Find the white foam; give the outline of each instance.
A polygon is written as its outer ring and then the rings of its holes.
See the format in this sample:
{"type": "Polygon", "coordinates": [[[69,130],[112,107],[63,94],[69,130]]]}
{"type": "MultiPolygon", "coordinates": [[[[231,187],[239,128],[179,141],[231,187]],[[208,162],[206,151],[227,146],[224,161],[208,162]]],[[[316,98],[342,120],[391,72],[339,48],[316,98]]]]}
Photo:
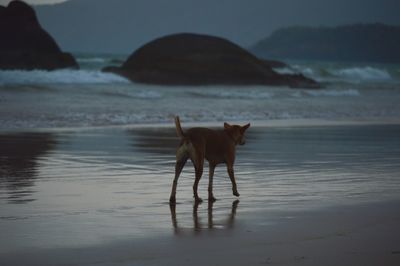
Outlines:
{"type": "Polygon", "coordinates": [[[315,71],[312,68],[298,65],[294,65],[293,67],[295,71],[293,72],[296,73],[300,73],[307,76],[313,76],[315,75],[315,71]]]}
{"type": "Polygon", "coordinates": [[[274,68],[274,71],[280,74],[296,74],[300,72],[296,71],[293,69],[289,67],[286,67],[282,68],[274,68]]]}
{"type": "Polygon", "coordinates": [[[127,79],[111,73],[105,73],[100,71],[94,70],[78,70],[65,69],[61,70],[52,71],[38,70],[27,71],[17,70],[12,70],[0,71],[0,85],[9,85],[16,84],[14,85],[31,84],[86,84],[129,83],[127,79]]]}
{"type": "Polygon", "coordinates": [[[105,63],[107,60],[105,58],[95,57],[89,58],[91,57],[83,57],[79,58],[79,56],[76,60],[80,63],[105,63]]]}
{"type": "Polygon", "coordinates": [[[196,96],[205,97],[215,98],[234,99],[268,99],[273,97],[274,93],[263,90],[246,89],[244,90],[225,89],[221,90],[219,89],[216,89],[212,90],[197,90],[191,93],[196,96]]]}
{"type": "Polygon", "coordinates": [[[367,80],[389,80],[392,78],[388,71],[384,69],[373,68],[373,67],[368,66],[366,67],[360,67],[348,68],[330,71],[332,75],[348,79],[367,80]]]}
{"type": "Polygon", "coordinates": [[[134,96],[134,97],[144,99],[157,99],[162,97],[162,94],[156,91],[146,90],[142,90],[140,91],[135,93],[134,96]]]}
{"type": "Polygon", "coordinates": [[[298,65],[294,65],[291,67],[277,68],[273,70],[277,72],[280,74],[302,74],[306,76],[315,76],[316,73],[315,72],[312,68],[298,65]]]}
{"type": "Polygon", "coordinates": [[[335,97],[346,96],[360,96],[360,94],[358,90],[354,89],[341,90],[339,89],[323,89],[321,90],[312,90],[304,91],[305,94],[312,96],[317,96],[315,97],[322,96],[331,96],[335,97]]]}

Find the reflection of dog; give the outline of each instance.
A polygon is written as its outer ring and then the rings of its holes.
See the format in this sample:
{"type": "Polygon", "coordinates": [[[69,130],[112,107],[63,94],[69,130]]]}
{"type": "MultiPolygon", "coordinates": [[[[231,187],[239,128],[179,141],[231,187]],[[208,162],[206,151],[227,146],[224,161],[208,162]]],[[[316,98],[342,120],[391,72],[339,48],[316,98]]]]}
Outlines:
{"type": "MultiPolygon", "coordinates": [[[[198,214],[198,209],[200,202],[195,200],[193,207],[192,219],[193,217],[193,231],[197,233],[206,228],[213,229],[217,226],[214,224],[213,211],[213,206],[214,202],[209,200],[207,212],[208,216],[207,223],[207,227],[201,223],[201,220],[198,214]]],[[[229,215],[222,223],[220,219],[217,224],[219,227],[222,225],[224,229],[232,229],[234,226],[236,213],[239,202],[239,200],[233,201],[229,215]]],[[[184,233],[184,228],[179,226],[177,218],[176,209],[176,204],[170,204],[170,208],[172,224],[175,232],[175,234],[179,235],[184,233]]]]}
{"type": "Polygon", "coordinates": [[[216,165],[222,163],[226,163],[229,176],[232,183],[232,187],[233,195],[239,196],[235,180],[233,166],[235,159],[235,146],[238,144],[242,145],[245,143],[244,132],[249,128],[250,124],[244,126],[224,124],[224,130],[213,130],[206,128],[191,128],[184,132],[181,127],[179,117],[175,117],[175,121],[177,133],[181,140],[176,156],[175,175],[170,200],[171,204],[176,201],[176,189],[179,176],[187,160],[190,158],[193,163],[195,170],[195,181],[193,187],[194,196],[196,201],[201,201],[197,192],[198,184],[203,173],[204,159],[209,162],[209,176],[208,197],[210,201],[215,201],[212,190],[213,184],[213,176],[216,165]]]}

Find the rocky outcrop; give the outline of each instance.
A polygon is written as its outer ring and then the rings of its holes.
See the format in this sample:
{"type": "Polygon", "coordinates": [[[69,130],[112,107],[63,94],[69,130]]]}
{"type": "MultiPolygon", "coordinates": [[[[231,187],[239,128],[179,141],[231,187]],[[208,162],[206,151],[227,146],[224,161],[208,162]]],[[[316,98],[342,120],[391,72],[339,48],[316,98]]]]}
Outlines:
{"type": "Polygon", "coordinates": [[[116,73],[128,78],[135,82],[166,85],[198,85],[219,84],[242,85],[284,85],[294,87],[301,87],[314,88],[319,87],[318,83],[301,75],[281,75],[276,72],[265,62],[257,58],[245,50],[230,41],[220,38],[212,36],[184,33],[167,36],[157,39],[143,46],[133,53],[121,67],[106,67],[103,71],[116,73]]]}
{"type": "Polygon", "coordinates": [[[0,45],[0,69],[22,69],[26,70],[39,69],[52,70],[62,68],[78,68],[78,64],[71,54],[62,52],[58,45],[50,35],[46,31],[41,28],[34,10],[28,5],[21,1],[11,1],[7,7],[0,6],[0,34],[1,38],[0,45]]]}

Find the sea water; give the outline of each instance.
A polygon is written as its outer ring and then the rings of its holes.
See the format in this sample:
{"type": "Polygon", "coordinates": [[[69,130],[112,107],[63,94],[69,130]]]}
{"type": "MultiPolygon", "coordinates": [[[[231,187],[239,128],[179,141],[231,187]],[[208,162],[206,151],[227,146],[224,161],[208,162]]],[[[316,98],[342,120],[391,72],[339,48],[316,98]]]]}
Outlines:
{"type": "Polygon", "coordinates": [[[58,128],[163,123],[171,123],[173,116],[180,115],[183,122],[241,121],[301,119],[350,120],[378,120],[382,121],[400,118],[400,66],[393,64],[372,64],[301,62],[289,62],[292,66],[276,70],[282,73],[301,73],[320,82],[324,88],[319,90],[312,90],[299,88],[295,89],[284,87],[252,86],[160,86],[133,83],[124,78],[114,74],[101,72],[101,68],[108,65],[120,65],[127,56],[107,55],[77,54],[77,60],[81,66],[81,70],[72,70],[68,69],[49,72],[40,70],[26,71],[0,71],[0,129],[58,128]]]}

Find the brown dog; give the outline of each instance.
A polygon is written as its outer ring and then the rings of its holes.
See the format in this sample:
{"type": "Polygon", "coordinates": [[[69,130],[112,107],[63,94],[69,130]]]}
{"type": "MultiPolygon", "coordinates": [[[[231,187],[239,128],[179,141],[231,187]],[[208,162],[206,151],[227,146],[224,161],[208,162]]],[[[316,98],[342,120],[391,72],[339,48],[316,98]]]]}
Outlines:
{"type": "Polygon", "coordinates": [[[235,180],[233,166],[235,159],[235,146],[238,144],[242,145],[245,144],[244,133],[249,128],[250,124],[244,126],[224,124],[224,130],[214,130],[206,128],[190,128],[184,133],[181,127],[179,117],[175,117],[175,122],[177,134],[181,139],[180,145],[178,147],[176,155],[175,176],[173,183],[170,199],[170,203],[175,203],[176,199],[176,189],[179,176],[187,160],[190,158],[195,168],[195,181],[193,187],[194,197],[197,202],[202,201],[197,192],[199,182],[203,172],[204,158],[209,162],[209,176],[208,197],[210,201],[215,201],[213,194],[213,180],[214,170],[217,164],[226,163],[228,172],[232,185],[233,196],[239,196],[235,180]]]}

